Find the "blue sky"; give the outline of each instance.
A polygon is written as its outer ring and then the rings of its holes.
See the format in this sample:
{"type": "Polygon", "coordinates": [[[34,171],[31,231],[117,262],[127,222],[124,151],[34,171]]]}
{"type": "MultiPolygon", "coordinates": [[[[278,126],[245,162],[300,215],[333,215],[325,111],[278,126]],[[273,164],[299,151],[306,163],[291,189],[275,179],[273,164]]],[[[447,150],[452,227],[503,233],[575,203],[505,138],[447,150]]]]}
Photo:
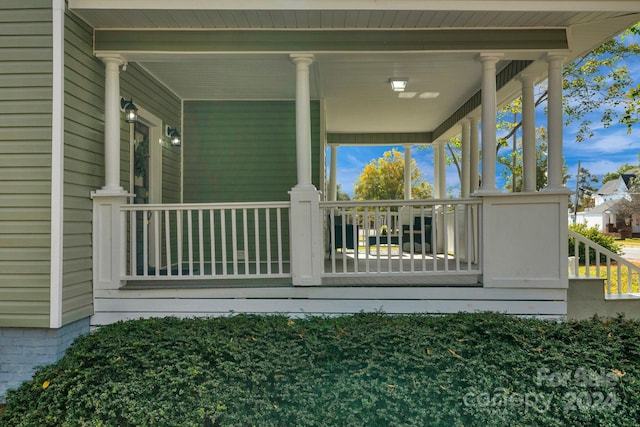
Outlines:
{"type": "MultiPolygon", "coordinates": [[[[572,123],[563,130],[563,153],[568,172],[572,176],[566,185],[570,189],[575,189],[575,178],[578,162],[591,173],[601,178],[608,172],[614,172],[622,165],[626,163],[635,165],[639,164],[640,142],[640,125],[635,126],[632,133],[628,135],[626,126],[615,124],[606,129],[599,123],[600,115],[594,114],[591,118],[593,123],[591,127],[595,134],[592,138],[580,143],[576,142],[575,137],[579,123],[572,123]]],[[[338,148],[337,181],[341,186],[341,190],[352,196],[355,183],[367,163],[382,156],[385,151],[395,148],[399,151],[404,152],[403,146],[373,147],[362,147],[342,146],[338,148]]],[[[416,161],[418,167],[428,182],[433,184],[433,149],[429,148],[422,150],[415,146],[412,150],[412,156],[416,161]]],[[[447,191],[457,197],[459,193],[459,182],[455,166],[447,167],[447,191]]],[[[635,84],[640,83],[640,59],[635,59],[626,63],[635,84]]],[[[536,126],[546,125],[546,116],[542,105],[536,111],[536,126]]],[[[504,185],[504,181],[498,172],[497,183],[501,189],[504,185]]],[[[508,154],[510,150],[503,150],[500,154],[508,154]]],[[[329,166],[329,160],[327,160],[327,171],[329,166]]]]}

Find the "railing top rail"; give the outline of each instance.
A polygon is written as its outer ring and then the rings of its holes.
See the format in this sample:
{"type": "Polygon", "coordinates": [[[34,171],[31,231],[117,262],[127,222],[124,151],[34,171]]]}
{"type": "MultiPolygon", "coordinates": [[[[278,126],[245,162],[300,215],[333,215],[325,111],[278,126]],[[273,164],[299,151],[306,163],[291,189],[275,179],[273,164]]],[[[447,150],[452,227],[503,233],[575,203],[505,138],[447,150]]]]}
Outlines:
{"type": "Polygon", "coordinates": [[[320,202],[320,206],[324,208],[331,207],[343,207],[382,206],[411,206],[415,205],[419,206],[442,205],[454,205],[481,204],[483,200],[474,198],[472,199],[422,199],[400,200],[377,200],[325,201],[320,202]]]}
{"type": "Polygon", "coordinates": [[[156,204],[136,204],[122,205],[120,210],[127,211],[144,211],[167,210],[178,210],[221,209],[239,209],[246,208],[250,209],[255,208],[290,208],[290,202],[286,201],[278,201],[276,202],[239,202],[217,203],[186,203],[156,204]]]}

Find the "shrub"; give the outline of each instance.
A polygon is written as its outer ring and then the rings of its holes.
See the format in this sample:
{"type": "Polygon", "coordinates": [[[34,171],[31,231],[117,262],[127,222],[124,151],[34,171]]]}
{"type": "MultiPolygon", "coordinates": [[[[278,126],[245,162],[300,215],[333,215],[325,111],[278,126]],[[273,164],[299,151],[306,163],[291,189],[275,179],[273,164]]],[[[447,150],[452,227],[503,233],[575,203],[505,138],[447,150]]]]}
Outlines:
{"type": "Polygon", "coordinates": [[[640,323],[619,318],[576,322],[551,322],[489,313],[434,316],[412,315],[398,317],[376,313],[332,318],[291,319],[283,316],[240,316],[206,319],[151,319],[116,323],[77,340],[58,363],[41,368],[33,378],[7,396],[8,405],[0,421],[0,426],[425,426],[497,426],[636,425],[640,415],[640,323]]]}
{"type": "MultiPolygon", "coordinates": [[[[622,247],[616,243],[614,238],[600,232],[597,226],[588,227],[586,223],[578,223],[569,225],[570,229],[584,236],[588,239],[607,249],[616,254],[622,254],[622,247]]],[[[575,239],[569,235],[569,256],[575,256],[575,239]]],[[[580,264],[585,264],[585,246],[581,244],[579,246],[579,260],[580,264]]],[[[592,265],[596,260],[596,255],[594,251],[589,251],[589,261],[592,265]]],[[[603,254],[600,261],[604,263],[605,259],[603,254]]]]}

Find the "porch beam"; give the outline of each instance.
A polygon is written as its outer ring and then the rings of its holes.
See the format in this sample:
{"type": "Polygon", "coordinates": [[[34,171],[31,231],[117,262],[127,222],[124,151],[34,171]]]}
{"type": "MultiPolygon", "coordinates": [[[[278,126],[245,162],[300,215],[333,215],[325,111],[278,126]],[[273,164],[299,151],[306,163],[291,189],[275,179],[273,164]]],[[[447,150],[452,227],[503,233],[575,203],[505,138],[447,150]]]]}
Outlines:
{"type": "Polygon", "coordinates": [[[191,30],[95,30],[95,52],[102,52],[202,52],[218,53],[223,52],[359,52],[418,51],[436,51],[537,50],[544,51],[569,49],[567,30],[559,28],[547,29],[455,29],[443,31],[421,30],[240,30],[227,31],[191,30]]]}
{"type": "Polygon", "coordinates": [[[332,145],[381,145],[385,146],[390,145],[405,145],[409,144],[413,145],[428,144],[433,143],[432,132],[398,132],[386,133],[382,132],[378,133],[344,133],[334,132],[332,133],[327,133],[327,144],[332,145]]]}

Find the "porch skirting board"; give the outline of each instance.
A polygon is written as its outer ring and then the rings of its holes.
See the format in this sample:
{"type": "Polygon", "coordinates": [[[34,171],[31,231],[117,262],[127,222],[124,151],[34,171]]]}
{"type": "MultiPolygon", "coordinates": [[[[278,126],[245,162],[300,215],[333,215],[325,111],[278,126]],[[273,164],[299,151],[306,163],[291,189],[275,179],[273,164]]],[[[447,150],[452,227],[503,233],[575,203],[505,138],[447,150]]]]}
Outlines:
{"type": "Polygon", "coordinates": [[[487,289],[480,287],[353,287],[312,287],[304,288],[283,286],[268,288],[216,288],[95,291],[95,314],[92,318],[92,325],[106,324],[129,319],[170,316],[181,317],[206,317],[230,315],[240,313],[281,314],[295,317],[311,315],[337,315],[378,311],[393,314],[409,314],[413,313],[436,314],[493,311],[522,316],[556,319],[565,319],[567,310],[566,289],[487,289]]]}

